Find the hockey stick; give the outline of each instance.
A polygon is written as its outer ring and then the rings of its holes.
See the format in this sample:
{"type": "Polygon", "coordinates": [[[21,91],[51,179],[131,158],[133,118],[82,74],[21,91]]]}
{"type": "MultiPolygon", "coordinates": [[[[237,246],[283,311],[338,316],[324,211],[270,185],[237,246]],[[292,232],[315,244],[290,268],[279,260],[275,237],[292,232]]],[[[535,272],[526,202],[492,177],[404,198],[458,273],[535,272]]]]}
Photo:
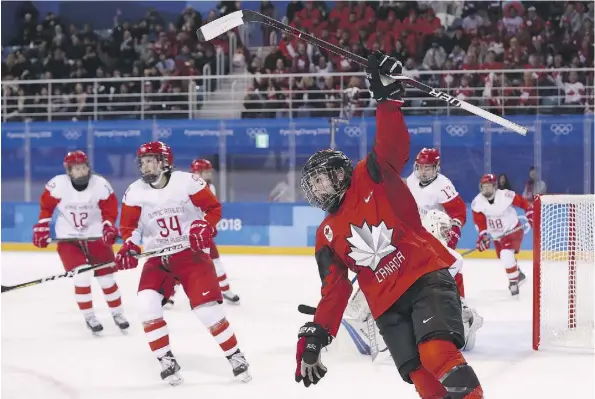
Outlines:
{"type": "MultiPolygon", "coordinates": [[[[316,311],[316,307],[311,306],[302,304],[298,305],[298,312],[299,312],[306,315],[315,315],[316,311]]],[[[357,275],[351,279],[351,283],[353,284],[355,283],[357,279],[357,275]]]]}
{"type": "Polygon", "coordinates": [[[66,243],[70,242],[91,241],[96,241],[102,239],[102,237],[88,237],[84,238],[52,238],[48,239],[48,243],[53,243],[66,242],[66,243]]]}
{"type": "MultiPolygon", "coordinates": [[[[203,42],[212,40],[214,38],[248,22],[255,22],[262,23],[287,33],[300,39],[341,56],[366,67],[368,59],[352,53],[332,44],[280,22],[272,18],[251,10],[241,10],[229,14],[216,20],[206,24],[197,30],[196,34],[199,41],[203,42]]],[[[465,101],[460,100],[450,95],[435,89],[425,84],[403,75],[389,76],[394,80],[399,80],[437,99],[445,101],[452,106],[460,108],[520,134],[527,135],[527,128],[482,109],[465,101]]]]}
{"type": "MultiPolygon", "coordinates": [[[[73,270],[62,273],[11,286],[1,286],[1,293],[3,293],[17,289],[23,288],[40,284],[62,278],[69,278],[81,273],[115,266],[115,262],[107,262],[93,265],[87,265],[73,269],[73,270]]],[[[135,259],[139,259],[161,255],[165,255],[176,250],[189,248],[182,244],[176,244],[176,245],[158,250],[144,252],[140,254],[134,254],[135,259]]]]}
{"type": "MultiPolygon", "coordinates": [[[[503,234],[500,237],[496,238],[492,238],[492,241],[499,241],[507,235],[514,233],[520,230],[525,230],[525,224],[521,224],[523,225],[518,226],[503,234]]],[[[476,248],[471,249],[461,254],[463,257],[477,250],[477,246],[476,248]]],[[[526,230],[524,234],[528,234],[526,233],[530,230],[526,230]]]]}

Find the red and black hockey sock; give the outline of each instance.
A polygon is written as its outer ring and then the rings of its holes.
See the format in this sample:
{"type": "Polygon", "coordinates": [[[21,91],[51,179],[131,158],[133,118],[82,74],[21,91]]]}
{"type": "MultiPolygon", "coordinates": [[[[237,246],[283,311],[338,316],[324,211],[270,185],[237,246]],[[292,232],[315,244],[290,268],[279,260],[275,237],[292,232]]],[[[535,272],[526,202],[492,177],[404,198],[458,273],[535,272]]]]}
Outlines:
{"type": "Polygon", "coordinates": [[[447,393],[443,385],[427,370],[422,366],[409,374],[410,379],[412,380],[418,393],[422,399],[443,399],[447,393]]]}
{"type": "Polygon", "coordinates": [[[418,345],[422,365],[436,378],[441,382],[451,399],[479,399],[483,398],[483,392],[481,388],[480,383],[472,368],[466,362],[462,354],[456,347],[453,342],[445,340],[429,340],[418,345]]]}

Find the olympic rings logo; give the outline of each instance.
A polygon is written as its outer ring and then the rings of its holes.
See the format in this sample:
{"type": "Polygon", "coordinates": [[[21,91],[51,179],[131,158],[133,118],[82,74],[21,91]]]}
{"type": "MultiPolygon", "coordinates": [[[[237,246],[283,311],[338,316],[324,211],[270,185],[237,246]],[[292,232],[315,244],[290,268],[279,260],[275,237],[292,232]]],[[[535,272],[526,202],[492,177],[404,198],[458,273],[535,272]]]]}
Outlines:
{"type": "Polygon", "coordinates": [[[573,131],[573,126],[570,124],[554,124],[550,125],[550,131],[554,133],[557,136],[571,134],[569,133],[573,131]]]}
{"type": "Polygon", "coordinates": [[[172,134],[172,130],[169,128],[157,128],[157,137],[160,138],[167,138],[171,136],[172,134]]]}
{"type": "Polygon", "coordinates": [[[468,127],[465,125],[447,125],[445,130],[450,136],[457,137],[461,137],[465,135],[468,131],[468,127]]]}
{"type": "Polygon", "coordinates": [[[359,126],[346,126],[344,129],[345,134],[349,137],[357,137],[361,136],[361,130],[359,126]]]}
{"type": "Polygon", "coordinates": [[[80,131],[76,130],[67,130],[63,131],[63,136],[68,140],[75,140],[79,139],[82,135],[82,134],[80,131]]]}
{"type": "Polygon", "coordinates": [[[268,132],[266,128],[248,128],[246,131],[246,133],[249,137],[254,138],[258,135],[267,134],[268,134],[268,132]]]}

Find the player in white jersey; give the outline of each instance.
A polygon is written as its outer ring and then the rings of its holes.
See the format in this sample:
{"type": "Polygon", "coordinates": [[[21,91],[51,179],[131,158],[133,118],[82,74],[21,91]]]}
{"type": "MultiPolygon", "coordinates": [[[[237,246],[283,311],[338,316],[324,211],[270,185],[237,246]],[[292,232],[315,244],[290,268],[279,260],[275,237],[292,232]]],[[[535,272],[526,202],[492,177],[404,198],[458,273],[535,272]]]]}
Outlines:
{"type": "MultiPolygon", "coordinates": [[[[55,238],[58,242],[57,250],[66,272],[85,265],[115,262],[114,253],[112,247],[118,235],[118,230],[114,225],[118,215],[118,203],[110,183],[104,178],[91,172],[87,155],[82,151],[68,152],[64,159],[65,174],[57,175],[47,183],[41,196],[39,220],[33,229],[33,243],[36,247],[43,248],[48,247],[50,240],[50,224],[53,214],[57,213],[55,225],[55,238]]],[[[78,306],[83,314],[88,328],[95,333],[102,331],[103,327],[95,316],[92,302],[91,279],[93,273],[100,284],[116,325],[123,330],[129,328],[129,322],[123,317],[120,291],[114,277],[115,269],[109,267],[89,272],[74,275],[75,296],[78,306]]]]}
{"type": "Polygon", "coordinates": [[[509,280],[509,290],[513,296],[519,294],[519,284],[525,280],[525,276],[517,265],[516,254],[519,252],[524,233],[523,228],[518,218],[517,213],[514,207],[522,208],[526,213],[526,217],[531,227],[533,222],[532,215],[532,205],[518,194],[510,190],[498,189],[496,176],[492,174],[485,174],[480,181],[480,192],[472,202],[472,211],[474,222],[479,232],[479,236],[476,245],[479,252],[484,251],[490,247],[490,241],[493,240],[497,256],[503,263],[509,280]]]}
{"type": "Polygon", "coordinates": [[[216,226],[221,217],[221,205],[200,177],[187,172],[173,171],[173,155],[169,146],[161,142],[151,142],[142,145],[136,154],[142,177],[130,185],[124,195],[120,225],[120,231],[125,242],[116,257],[117,266],[121,270],[138,267],[138,260],[132,255],[141,251],[140,246],[141,238],[145,251],[164,249],[181,243],[184,247],[173,250],[166,255],[149,258],[143,266],[138,289],[138,302],[140,317],[152,351],[162,365],[161,378],[173,385],[180,384],[183,380],[179,373],[180,367],[170,348],[168,328],[163,316],[162,302],[164,291],[173,290],[175,279],[180,282],[189,299],[192,310],[218,343],[232,367],[234,375],[246,382],[250,380],[249,366],[239,347],[234,332],[226,318],[214,265],[208,253],[213,238],[216,234],[216,226]]]}
{"type": "MultiPolygon", "coordinates": [[[[225,269],[220,257],[217,246],[213,240],[210,250],[210,255],[215,267],[217,276],[221,290],[224,299],[231,303],[239,304],[240,299],[238,295],[231,291],[225,269]]],[[[207,183],[209,188],[214,195],[216,195],[216,190],[212,181],[213,177],[213,168],[211,162],[205,159],[196,159],[192,161],[190,169],[191,173],[198,175],[207,183]]],[[[170,306],[174,303],[173,296],[165,299],[165,303],[170,306]]],[[[180,286],[176,283],[176,289],[180,286]]]]}
{"type": "MultiPolygon", "coordinates": [[[[413,173],[405,180],[418,206],[419,212],[422,219],[427,212],[435,209],[445,212],[452,221],[451,226],[447,234],[446,246],[455,250],[461,235],[461,230],[466,221],[467,212],[465,203],[450,180],[440,173],[440,155],[438,150],[434,148],[423,148],[416,156],[413,173]]],[[[463,277],[462,273],[456,273],[455,279],[461,298],[465,297],[463,277]]]]}
{"type": "MultiPolygon", "coordinates": [[[[452,229],[452,221],[446,213],[436,209],[426,212],[422,220],[422,225],[443,244],[454,257],[456,261],[449,269],[450,274],[454,277],[460,273],[463,266],[463,257],[453,249],[448,247],[448,243],[450,239],[449,231],[452,229]]],[[[463,304],[462,311],[462,315],[464,326],[465,344],[461,350],[467,351],[474,348],[476,339],[476,332],[483,324],[483,317],[480,316],[475,309],[467,306],[463,297],[462,300],[463,304]]]]}

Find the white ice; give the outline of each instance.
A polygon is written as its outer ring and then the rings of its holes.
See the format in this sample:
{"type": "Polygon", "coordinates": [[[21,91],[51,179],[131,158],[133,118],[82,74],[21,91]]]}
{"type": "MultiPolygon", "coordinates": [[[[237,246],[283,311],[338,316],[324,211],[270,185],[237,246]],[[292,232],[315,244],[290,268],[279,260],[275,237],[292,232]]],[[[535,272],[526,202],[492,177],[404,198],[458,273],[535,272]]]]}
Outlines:
{"type": "MultiPolygon", "coordinates": [[[[136,313],[135,293],[140,270],[122,272],[117,275],[127,316],[132,324],[127,335],[120,333],[113,323],[97,282],[93,286],[95,309],[105,328],[101,337],[92,336],[79,313],[73,297],[72,281],[61,280],[2,294],[1,314],[2,366],[2,398],[84,399],[217,398],[328,398],[333,395],[352,398],[418,398],[412,386],[402,381],[389,357],[379,359],[373,364],[369,358],[358,354],[347,333],[342,330],[322,359],[330,371],[318,385],[307,389],[294,382],[296,331],[309,317],[297,313],[297,305],[303,303],[315,305],[319,295],[320,282],[314,257],[246,256],[222,256],[233,288],[241,297],[241,306],[226,305],[228,316],[251,366],[253,380],[246,385],[234,380],[229,365],[216,344],[190,310],[185,297],[179,296],[174,308],[166,312],[172,348],[180,363],[185,382],[182,386],[172,387],[161,381],[159,364],[150,352],[136,313]]],[[[563,350],[534,352],[531,348],[531,270],[529,262],[521,265],[529,279],[516,299],[509,295],[504,269],[494,260],[466,261],[464,272],[468,302],[486,319],[483,328],[478,332],[476,348],[465,356],[478,374],[487,398],[593,398],[594,354],[563,350]]],[[[6,253],[2,254],[2,285],[10,285],[62,271],[58,256],[52,253],[6,253]]]]}

